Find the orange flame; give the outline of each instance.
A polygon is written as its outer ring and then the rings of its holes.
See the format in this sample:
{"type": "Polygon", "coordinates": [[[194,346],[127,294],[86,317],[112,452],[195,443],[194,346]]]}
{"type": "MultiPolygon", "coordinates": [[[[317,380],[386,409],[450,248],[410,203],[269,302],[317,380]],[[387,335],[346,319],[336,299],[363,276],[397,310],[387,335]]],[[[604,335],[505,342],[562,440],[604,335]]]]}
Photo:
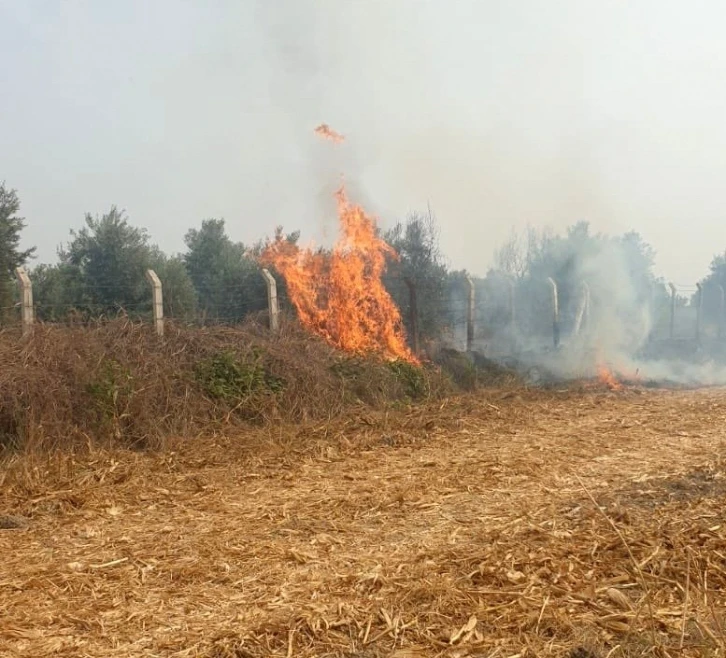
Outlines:
{"type": "Polygon", "coordinates": [[[315,128],[315,133],[336,143],[340,143],[344,140],[344,136],[330,128],[327,124],[324,123],[315,128]]]}
{"type": "Polygon", "coordinates": [[[597,368],[599,381],[605,385],[611,390],[616,391],[622,390],[623,386],[617,379],[615,375],[605,364],[601,363],[597,368]]]}
{"type": "Polygon", "coordinates": [[[399,358],[414,363],[419,363],[407,345],[400,312],[382,283],[387,257],[399,258],[397,254],[377,233],[375,220],[368,216],[361,207],[350,203],[342,186],[336,194],[341,231],[341,236],[331,251],[303,249],[285,239],[278,228],[274,241],[268,244],[261,257],[262,262],[274,266],[285,279],[289,295],[303,325],[339,349],[360,353],[378,353],[390,358],[399,358]]]}

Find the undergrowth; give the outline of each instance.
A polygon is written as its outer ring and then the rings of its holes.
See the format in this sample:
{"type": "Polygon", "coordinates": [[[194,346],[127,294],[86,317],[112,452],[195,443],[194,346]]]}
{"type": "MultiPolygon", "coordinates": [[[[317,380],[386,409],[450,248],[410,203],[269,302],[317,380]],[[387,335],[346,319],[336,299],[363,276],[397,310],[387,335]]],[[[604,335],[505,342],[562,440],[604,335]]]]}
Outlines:
{"type": "Polygon", "coordinates": [[[261,359],[261,351],[254,348],[251,352],[251,359],[243,359],[236,353],[230,350],[225,350],[200,361],[195,368],[196,378],[202,388],[210,397],[228,402],[237,402],[248,399],[255,394],[262,392],[277,393],[283,390],[284,383],[282,379],[269,373],[261,359]]]}
{"type": "Polygon", "coordinates": [[[410,403],[471,389],[473,383],[445,365],[416,366],[406,362],[344,355],[304,332],[293,320],[284,321],[280,335],[272,335],[266,327],[252,319],[240,327],[181,327],[168,322],[164,339],[158,339],[150,326],[119,319],[89,326],[64,327],[38,324],[28,341],[11,331],[0,332],[0,449],[29,450],[115,444],[132,447],[157,447],[168,437],[187,437],[225,430],[237,424],[328,419],[360,404],[371,407],[410,403]]]}
{"type": "Polygon", "coordinates": [[[428,378],[425,371],[422,367],[415,365],[403,360],[396,360],[389,362],[388,366],[391,371],[399,382],[403,385],[405,394],[413,400],[421,400],[428,396],[431,392],[428,378]]]}
{"type": "Polygon", "coordinates": [[[122,365],[112,358],[104,358],[101,362],[95,377],[85,384],[85,392],[88,396],[91,406],[95,411],[97,415],[96,421],[104,434],[110,434],[116,438],[120,438],[124,433],[125,421],[130,418],[129,413],[131,399],[136,392],[134,385],[133,377],[129,368],[122,365]]]}

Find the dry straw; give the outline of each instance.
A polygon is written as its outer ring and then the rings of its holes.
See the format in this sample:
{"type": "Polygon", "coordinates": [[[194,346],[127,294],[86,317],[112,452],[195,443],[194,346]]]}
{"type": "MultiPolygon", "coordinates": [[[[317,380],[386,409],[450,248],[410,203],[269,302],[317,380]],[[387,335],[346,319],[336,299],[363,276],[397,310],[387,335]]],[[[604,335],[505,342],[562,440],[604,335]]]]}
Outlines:
{"type": "Polygon", "coordinates": [[[332,421],[269,424],[215,438],[181,442],[157,453],[94,449],[87,456],[15,457],[0,474],[0,513],[25,521],[0,532],[0,656],[214,657],[299,656],[395,657],[444,656],[533,657],[716,656],[724,654],[723,618],[726,595],[726,528],[724,524],[723,435],[726,401],[724,393],[562,391],[488,391],[399,410],[358,412],[332,421]]]}

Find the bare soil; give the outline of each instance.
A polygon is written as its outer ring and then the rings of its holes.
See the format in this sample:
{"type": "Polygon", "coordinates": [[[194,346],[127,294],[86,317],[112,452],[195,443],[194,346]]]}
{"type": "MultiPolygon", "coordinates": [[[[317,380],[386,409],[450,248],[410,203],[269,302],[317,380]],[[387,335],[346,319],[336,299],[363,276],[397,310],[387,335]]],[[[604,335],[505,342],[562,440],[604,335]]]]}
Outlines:
{"type": "Polygon", "coordinates": [[[7,461],[0,474],[0,656],[221,657],[286,656],[412,657],[419,656],[552,656],[721,656],[726,646],[726,481],[724,470],[726,391],[621,391],[487,391],[434,404],[378,413],[364,411],[334,422],[266,426],[216,440],[179,440],[166,452],[94,452],[86,456],[22,457],[7,461]]]}

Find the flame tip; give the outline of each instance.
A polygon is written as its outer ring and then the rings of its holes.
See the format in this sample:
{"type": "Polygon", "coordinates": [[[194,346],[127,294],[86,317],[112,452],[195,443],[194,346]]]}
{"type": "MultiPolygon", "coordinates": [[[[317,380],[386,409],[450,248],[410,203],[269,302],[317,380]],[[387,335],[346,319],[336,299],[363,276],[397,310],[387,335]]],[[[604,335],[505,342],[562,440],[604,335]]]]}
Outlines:
{"type": "Polygon", "coordinates": [[[322,123],[313,130],[316,134],[335,143],[340,143],[344,141],[344,136],[334,130],[326,123],[322,123]]]}

